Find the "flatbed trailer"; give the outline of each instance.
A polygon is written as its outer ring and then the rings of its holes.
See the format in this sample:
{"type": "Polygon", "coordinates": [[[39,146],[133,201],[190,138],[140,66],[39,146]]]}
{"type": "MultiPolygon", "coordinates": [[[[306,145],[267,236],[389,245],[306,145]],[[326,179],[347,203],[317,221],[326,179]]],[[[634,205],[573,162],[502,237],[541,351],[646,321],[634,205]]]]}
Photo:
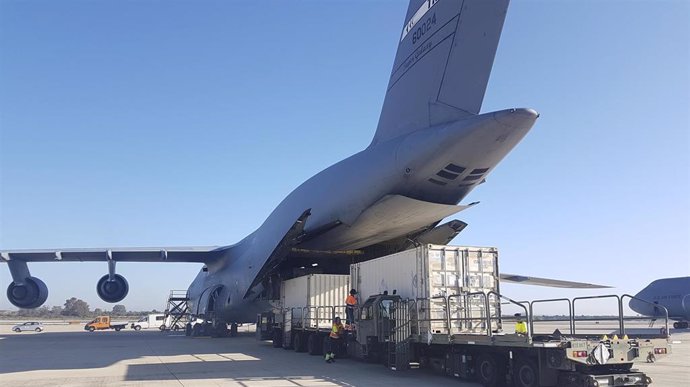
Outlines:
{"type": "MultiPolygon", "coordinates": [[[[587,316],[574,317],[574,307],[578,300],[597,298],[611,298],[616,299],[621,312],[624,299],[633,297],[612,295],[526,302],[516,302],[494,291],[486,293],[479,292],[412,300],[393,295],[377,295],[369,297],[357,310],[353,330],[347,332],[345,345],[337,355],[381,363],[393,370],[400,371],[421,367],[436,368],[450,376],[477,381],[487,387],[504,385],[508,382],[517,387],[548,386],[647,386],[653,382],[649,376],[632,368],[636,361],[653,361],[670,353],[667,330],[662,329],[658,335],[626,335],[625,322],[636,318],[623,317],[622,312],[615,318],[618,328],[608,336],[576,333],[576,321],[588,320],[587,316]],[[563,332],[557,331],[551,334],[534,334],[533,305],[555,301],[568,303],[569,315],[561,321],[568,323],[563,332]],[[481,316],[471,309],[477,307],[488,311],[491,298],[497,298],[523,309],[528,331],[524,334],[505,331],[502,327],[509,317],[485,313],[481,316]],[[436,317],[420,310],[441,304],[445,313],[436,317]],[[432,316],[421,319],[417,316],[432,316]]],[[[274,346],[317,355],[321,355],[334,317],[344,317],[344,306],[319,306],[287,309],[273,326],[275,330],[274,346]]]]}
{"type": "Polygon", "coordinates": [[[519,303],[493,291],[484,294],[478,293],[436,298],[444,303],[446,312],[441,318],[442,329],[434,331],[424,330],[434,319],[421,320],[414,317],[419,309],[431,300],[395,300],[390,307],[394,314],[393,325],[388,342],[388,365],[397,369],[408,369],[410,362],[429,363],[435,359],[448,374],[458,377],[477,380],[485,386],[501,385],[508,379],[516,386],[645,386],[653,381],[645,374],[632,369],[635,361],[651,361],[670,353],[667,329],[658,335],[630,337],[626,334],[625,322],[630,319],[623,316],[623,302],[629,295],[620,296],[612,295],[588,297],[579,297],[575,299],[541,300],[519,303]],[[610,335],[577,334],[575,322],[589,319],[585,315],[576,319],[575,308],[578,300],[611,298],[616,300],[619,312],[617,318],[618,328],[610,335]],[[488,310],[489,301],[492,297],[511,304],[522,309],[527,323],[527,332],[523,335],[502,328],[507,317],[487,314],[482,317],[463,317],[463,313],[453,315],[454,311],[465,311],[464,315],[475,316],[470,309],[479,304],[470,302],[468,298],[479,298],[485,301],[484,309],[488,310]],[[569,311],[564,332],[558,330],[550,334],[534,334],[533,306],[538,303],[553,302],[567,301],[569,311]]]}
{"type": "Polygon", "coordinates": [[[286,349],[292,349],[296,352],[307,352],[311,355],[320,355],[324,353],[327,345],[326,339],[330,333],[333,323],[334,317],[341,317],[344,322],[345,306],[310,306],[308,307],[295,307],[285,310],[283,314],[283,321],[278,323],[275,327],[282,332],[278,335],[280,338],[281,346],[286,349]]]}
{"type": "MultiPolygon", "coordinates": [[[[644,336],[626,330],[626,322],[640,318],[624,316],[624,301],[636,297],[612,295],[517,302],[501,294],[497,249],[489,247],[421,245],[410,250],[350,265],[349,285],[365,297],[356,308],[354,325],[347,326],[344,345],[335,354],[384,364],[394,370],[401,371],[417,367],[432,367],[459,378],[477,380],[485,386],[497,386],[509,382],[518,387],[547,386],[645,386],[652,382],[648,376],[631,368],[636,361],[651,361],[669,354],[667,309],[658,306],[665,315],[665,325],[659,334],[644,336]],[[582,315],[580,304],[591,299],[614,299],[616,304],[603,320],[615,321],[616,326],[597,334],[582,334],[576,323],[596,318],[582,315]],[[533,308],[547,303],[567,304],[567,311],[558,322],[560,329],[538,332],[533,308]],[[510,309],[518,310],[525,321],[519,332],[510,325],[517,319],[506,312],[510,309]]],[[[274,346],[317,355],[322,353],[334,318],[345,316],[345,276],[332,276],[337,286],[284,287],[293,289],[274,312],[258,315],[257,337],[264,340],[271,337],[274,346]]],[[[304,284],[305,279],[296,278],[285,281],[290,284],[304,284]]]]}

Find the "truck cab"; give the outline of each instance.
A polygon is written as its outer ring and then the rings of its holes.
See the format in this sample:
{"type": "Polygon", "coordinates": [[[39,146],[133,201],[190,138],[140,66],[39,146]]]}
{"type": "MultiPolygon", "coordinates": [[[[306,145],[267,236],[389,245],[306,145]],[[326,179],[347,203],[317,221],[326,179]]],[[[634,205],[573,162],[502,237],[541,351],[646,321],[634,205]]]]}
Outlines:
{"type": "Polygon", "coordinates": [[[84,329],[91,332],[99,330],[113,329],[117,331],[124,329],[127,324],[125,323],[119,323],[113,324],[111,320],[110,316],[98,316],[93,320],[88,323],[84,327],[84,329]]]}
{"type": "Polygon", "coordinates": [[[85,325],[83,329],[90,331],[106,329],[110,329],[110,317],[108,316],[98,316],[90,322],[85,325]]]}
{"type": "Polygon", "coordinates": [[[380,294],[371,296],[361,305],[359,312],[355,317],[355,328],[353,340],[348,341],[348,354],[358,358],[365,358],[377,361],[381,359],[390,340],[390,336],[396,324],[394,305],[402,299],[397,295],[380,294]]]}

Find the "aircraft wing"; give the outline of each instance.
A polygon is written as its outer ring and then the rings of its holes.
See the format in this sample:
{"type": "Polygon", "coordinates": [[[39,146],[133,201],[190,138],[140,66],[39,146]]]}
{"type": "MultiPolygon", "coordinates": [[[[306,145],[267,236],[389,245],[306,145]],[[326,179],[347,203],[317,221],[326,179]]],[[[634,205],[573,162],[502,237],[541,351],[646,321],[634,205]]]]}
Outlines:
{"type": "Polygon", "coordinates": [[[58,249],[36,250],[12,250],[0,251],[0,262],[8,262],[14,260],[28,262],[52,262],[56,261],[75,262],[103,261],[138,262],[188,262],[205,263],[216,259],[225,248],[216,246],[207,247],[162,247],[140,248],[107,248],[85,249],[58,249]]]}
{"type": "Polygon", "coordinates": [[[595,284],[552,279],[504,273],[500,275],[501,281],[521,284],[541,286],[563,288],[588,289],[611,288],[611,286],[599,285],[595,284]]]}

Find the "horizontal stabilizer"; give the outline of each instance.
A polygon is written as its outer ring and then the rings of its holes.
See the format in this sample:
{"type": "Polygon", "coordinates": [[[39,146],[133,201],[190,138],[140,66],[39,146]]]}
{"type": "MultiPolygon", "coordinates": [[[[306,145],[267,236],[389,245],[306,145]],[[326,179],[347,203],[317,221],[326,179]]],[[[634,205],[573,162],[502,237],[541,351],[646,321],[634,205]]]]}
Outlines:
{"type": "Polygon", "coordinates": [[[500,275],[500,279],[505,282],[539,286],[562,288],[587,289],[612,288],[608,286],[587,283],[550,279],[537,277],[512,274],[504,274],[506,273],[500,275]]]}
{"type": "Polygon", "coordinates": [[[73,262],[107,261],[112,260],[122,262],[183,262],[206,263],[219,257],[225,248],[214,246],[209,247],[162,247],[140,248],[108,248],[84,249],[16,250],[0,251],[0,262],[7,262],[13,260],[29,262],[54,262],[58,261],[73,262]]]}

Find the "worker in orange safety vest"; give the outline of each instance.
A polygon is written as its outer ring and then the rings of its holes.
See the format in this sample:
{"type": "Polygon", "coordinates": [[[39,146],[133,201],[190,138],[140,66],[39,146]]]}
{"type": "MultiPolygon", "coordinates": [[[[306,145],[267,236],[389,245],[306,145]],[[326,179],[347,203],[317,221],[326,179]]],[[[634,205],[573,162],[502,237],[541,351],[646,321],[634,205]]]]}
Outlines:
{"type": "Polygon", "coordinates": [[[355,308],[357,304],[357,297],[356,299],[357,292],[355,289],[351,289],[349,294],[346,299],[346,323],[348,326],[354,323],[354,314],[355,308]]]}

